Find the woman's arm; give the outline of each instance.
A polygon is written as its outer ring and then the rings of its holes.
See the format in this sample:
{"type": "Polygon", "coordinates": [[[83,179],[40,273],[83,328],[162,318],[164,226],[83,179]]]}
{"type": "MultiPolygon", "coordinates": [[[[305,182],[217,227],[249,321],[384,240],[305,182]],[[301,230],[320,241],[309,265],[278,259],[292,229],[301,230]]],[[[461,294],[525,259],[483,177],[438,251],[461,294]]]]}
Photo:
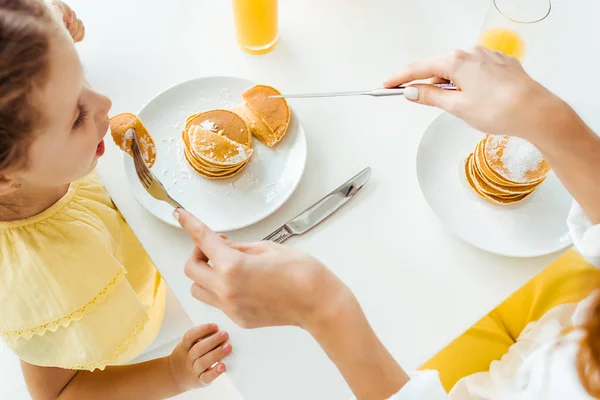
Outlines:
{"type": "Polygon", "coordinates": [[[567,189],[580,205],[592,223],[596,224],[600,223],[600,139],[581,119],[572,108],[562,101],[550,95],[549,105],[544,106],[543,100],[529,103],[529,111],[534,115],[539,115],[539,130],[531,138],[532,143],[538,148],[567,189]],[[544,110],[543,114],[538,110],[544,110]]]}
{"type": "Polygon", "coordinates": [[[380,341],[371,327],[357,301],[349,298],[342,307],[326,315],[321,316],[305,327],[327,354],[343,376],[358,400],[367,399],[387,399],[399,391],[409,380],[408,376],[380,341]]]}
{"type": "Polygon", "coordinates": [[[56,368],[35,366],[21,361],[23,373],[31,396],[35,400],[160,400],[172,397],[192,389],[208,386],[212,381],[225,372],[225,365],[220,361],[230,354],[232,349],[230,344],[224,344],[230,338],[226,332],[220,332],[215,324],[209,324],[196,327],[188,331],[170,356],[132,365],[114,366],[92,372],[86,371],[78,371],[56,368]]]}

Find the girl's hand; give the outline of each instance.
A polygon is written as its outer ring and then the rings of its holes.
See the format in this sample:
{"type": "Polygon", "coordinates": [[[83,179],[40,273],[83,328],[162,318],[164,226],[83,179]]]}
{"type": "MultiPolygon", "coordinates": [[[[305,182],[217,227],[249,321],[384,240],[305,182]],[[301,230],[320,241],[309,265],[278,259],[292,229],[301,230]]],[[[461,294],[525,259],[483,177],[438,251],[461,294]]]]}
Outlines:
{"type": "Polygon", "coordinates": [[[60,0],[50,0],[50,5],[64,23],[71,36],[76,43],[82,41],[85,35],[85,27],[82,21],[78,19],[76,13],[66,4],[60,0]]]}
{"type": "Polygon", "coordinates": [[[441,108],[460,118],[478,130],[491,134],[519,136],[533,142],[540,136],[549,114],[559,112],[568,107],[558,98],[534,80],[526,73],[517,59],[507,56],[500,52],[478,46],[469,51],[457,51],[435,58],[410,65],[390,78],[383,84],[387,87],[394,87],[417,80],[428,79],[433,83],[453,81],[460,91],[448,91],[429,85],[416,84],[405,92],[405,96],[410,100],[423,104],[441,108]]]}
{"type": "Polygon", "coordinates": [[[320,262],[308,254],[270,242],[248,243],[232,243],[220,237],[186,211],[177,210],[179,222],[197,246],[185,266],[185,274],[193,280],[192,295],[199,300],[222,310],[239,325],[246,328],[270,326],[295,325],[309,330],[323,320],[338,312],[341,307],[355,303],[354,297],[345,285],[328,269],[320,262]],[[207,264],[210,258],[212,265],[207,264]]]}
{"type": "Polygon", "coordinates": [[[175,381],[181,390],[185,391],[196,388],[206,387],[226,371],[226,366],[220,361],[232,353],[232,344],[223,344],[228,341],[229,337],[228,333],[219,331],[217,326],[212,324],[195,327],[187,331],[180,343],[169,357],[169,364],[172,375],[175,381]]]}

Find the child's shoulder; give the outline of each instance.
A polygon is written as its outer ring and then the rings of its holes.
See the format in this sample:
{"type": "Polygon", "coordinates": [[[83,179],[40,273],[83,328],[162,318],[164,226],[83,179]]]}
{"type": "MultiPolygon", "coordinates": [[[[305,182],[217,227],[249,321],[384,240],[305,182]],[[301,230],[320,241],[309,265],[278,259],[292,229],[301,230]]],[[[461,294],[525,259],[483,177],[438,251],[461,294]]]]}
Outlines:
{"type": "Polygon", "coordinates": [[[0,275],[4,275],[14,268],[24,272],[30,269],[46,269],[63,268],[63,266],[84,261],[88,263],[92,257],[103,260],[114,257],[115,245],[119,243],[121,217],[95,174],[72,184],[67,194],[58,202],[40,214],[24,220],[0,223],[0,275]]]}

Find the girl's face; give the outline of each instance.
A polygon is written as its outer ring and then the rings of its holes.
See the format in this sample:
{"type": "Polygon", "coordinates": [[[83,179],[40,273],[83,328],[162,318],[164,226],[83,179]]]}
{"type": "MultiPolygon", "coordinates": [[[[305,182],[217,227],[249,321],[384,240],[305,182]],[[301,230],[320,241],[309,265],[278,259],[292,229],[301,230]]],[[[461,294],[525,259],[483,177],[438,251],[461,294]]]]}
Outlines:
{"type": "Polygon", "coordinates": [[[56,187],[70,183],[85,176],[94,169],[100,156],[104,153],[104,139],[109,127],[108,113],[111,107],[111,102],[108,98],[97,93],[90,89],[84,78],[82,66],[74,45],[66,30],[62,30],[52,39],[50,53],[50,68],[47,83],[39,92],[36,105],[41,115],[36,132],[33,133],[35,137],[29,148],[29,161],[26,168],[15,173],[12,180],[24,186],[37,187],[56,187]]]}

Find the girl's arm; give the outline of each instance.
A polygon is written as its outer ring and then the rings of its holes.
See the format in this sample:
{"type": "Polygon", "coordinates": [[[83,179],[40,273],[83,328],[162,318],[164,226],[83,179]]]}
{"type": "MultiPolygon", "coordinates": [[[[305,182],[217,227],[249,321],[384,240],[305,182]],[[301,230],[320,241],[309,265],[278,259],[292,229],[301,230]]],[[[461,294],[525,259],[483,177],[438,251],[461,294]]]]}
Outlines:
{"type": "Polygon", "coordinates": [[[104,371],[97,370],[93,372],[69,370],[59,368],[34,366],[25,362],[21,362],[23,372],[32,400],[77,400],[81,399],[92,400],[156,400],[169,398],[192,389],[207,386],[225,371],[225,365],[219,361],[231,353],[231,345],[225,343],[228,339],[227,332],[219,332],[216,325],[203,325],[190,330],[170,356],[161,358],[138,364],[107,367],[104,371]]]}

